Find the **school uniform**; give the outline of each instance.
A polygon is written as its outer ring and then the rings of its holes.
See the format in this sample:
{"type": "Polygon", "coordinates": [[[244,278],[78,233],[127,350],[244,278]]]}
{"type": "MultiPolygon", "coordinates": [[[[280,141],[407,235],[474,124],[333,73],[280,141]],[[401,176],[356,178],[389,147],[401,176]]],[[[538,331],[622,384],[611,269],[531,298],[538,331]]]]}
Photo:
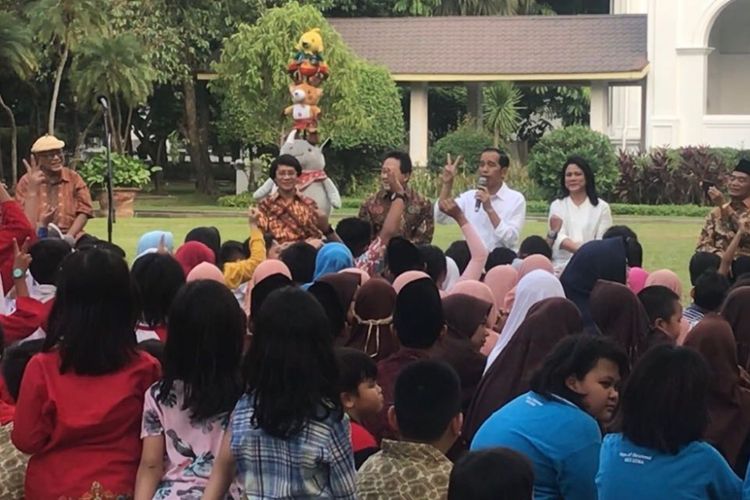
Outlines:
{"type": "Polygon", "coordinates": [[[535,477],[534,500],[556,500],[560,498],[580,500],[596,500],[597,494],[594,480],[599,464],[599,454],[601,443],[601,434],[597,421],[587,413],[568,400],[555,396],[548,398],[531,391],[516,398],[497,411],[483,423],[472,440],[471,451],[497,447],[506,447],[524,454],[532,463],[535,477]]]}
{"type": "Polygon", "coordinates": [[[742,483],[726,461],[717,450],[707,443],[700,441],[694,441],[685,446],[674,455],[637,445],[621,434],[612,434],[605,437],[601,450],[599,471],[596,477],[599,500],[624,500],[628,499],[651,500],[671,499],[676,500],[726,500],[739,499],[741,495],[742,483]]]}

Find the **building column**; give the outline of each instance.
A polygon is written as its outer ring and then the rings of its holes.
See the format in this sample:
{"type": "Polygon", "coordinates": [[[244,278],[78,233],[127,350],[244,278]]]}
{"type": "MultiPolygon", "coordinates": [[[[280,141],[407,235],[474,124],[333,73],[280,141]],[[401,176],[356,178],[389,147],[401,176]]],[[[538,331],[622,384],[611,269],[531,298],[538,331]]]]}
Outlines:
{"type": "Polygon", "coordinates": [[[591,83],[590,102],[590,129],[606,134],[608,133],[609,123],[609,82],[595,81],[591,83]]]}
{"type": "Polygon", "coordinates": [[[649,141],[647,136],[648,118],[647,114],[648,110],[647,101],[648,103],[648,77],[645,77],[641,83],[640,87],[641,93],[640,133],[640,147],[641,151],[647,151],[647,148],[650,147],[649,141]]]}
{"type": "Polygon", "coordinates": [[[707,58],[713,49],[705,47],[677,48],[677,59],[678,71],[675,79],[678,84],[678,112],[680,119],[679,146],[697,146],[704,142],[703,134],[704,128],[703,119],[706,111],[707,95],[707,58]]]}
{"type": "Polygon", "coordinates": [[[410,119],[409,142],[409,153],[412,161],[415,166],[419,166],[426,167],[428,163],[428,88],[428,82],[413,82],[410,88],[410,119]]]}
{"type": "Polygon", "coordinates": [[[467,92],[467,112],[475,121],[477,128],[481,129],[483,125],[482,84],[478,82],[471,82],[466,84],[467,92]]]}

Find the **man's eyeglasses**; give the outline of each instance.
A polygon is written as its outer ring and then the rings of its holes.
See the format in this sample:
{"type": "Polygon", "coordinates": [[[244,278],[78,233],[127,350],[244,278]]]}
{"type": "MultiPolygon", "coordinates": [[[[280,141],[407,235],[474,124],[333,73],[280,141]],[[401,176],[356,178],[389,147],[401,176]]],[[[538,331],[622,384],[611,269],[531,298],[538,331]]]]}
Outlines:
{"type": "Polygon", "coordinates": [[[50,159],[58,156],[62,158],[64,154],[62,150],[55,150],[53,151],[46,151],[38,153],[36,153],[36,156],[43,158],[50,159]]]}

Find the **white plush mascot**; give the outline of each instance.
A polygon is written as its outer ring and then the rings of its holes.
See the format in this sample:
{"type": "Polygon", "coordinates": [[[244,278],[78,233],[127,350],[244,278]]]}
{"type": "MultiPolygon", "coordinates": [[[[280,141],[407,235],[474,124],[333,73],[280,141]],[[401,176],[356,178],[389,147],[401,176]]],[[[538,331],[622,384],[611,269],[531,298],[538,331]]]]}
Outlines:
{"type": "MultiPolygon", "coordinates": [[[[296,138],[296,131],[292,131],[280,149],[280,155],[289,154],[297,158],[302,167],[302,174],[298,179],[298,189],[300,193],[314,200],[320,213],[330,216],[332,209],[341,207],[341,200],[339,192],[335,184],[325,173],[325,158],[322,150],[328,141],[319,146],[312,145],[306,140],[296,138]]],[[[272,179],[268,179],[263,185],[254,192],[253,196],[257,201],[276,191],[276,187],[272,179]]]]}

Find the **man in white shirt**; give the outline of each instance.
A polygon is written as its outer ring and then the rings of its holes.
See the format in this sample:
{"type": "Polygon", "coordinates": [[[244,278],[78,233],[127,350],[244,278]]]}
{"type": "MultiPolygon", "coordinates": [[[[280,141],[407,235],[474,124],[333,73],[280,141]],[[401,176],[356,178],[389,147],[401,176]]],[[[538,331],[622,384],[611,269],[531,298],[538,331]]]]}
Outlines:
{"type": "MultiPolygon", "coordinates": [[[[509,157],[497,148],[487,148],[481,152],[477,173],[479,177],[485,179],[486,183],[463,193],[454,200],[474,227],[488,250],[501,247],[517,249],[526,214],[526,201],[522,194],[509,188],[504,181],[510,166],[509,157]]],[[[441,176],[442,184],[440,199],[449,199],[452,195],[452,189],[457,167],[461,160],[460,155],[454,163],[448,154],[448,160],[441,176]]],[[[442,224],[452,223],[453,219],[441,212],[437,202],[434,208],[436,222],[442,224]]]]}

